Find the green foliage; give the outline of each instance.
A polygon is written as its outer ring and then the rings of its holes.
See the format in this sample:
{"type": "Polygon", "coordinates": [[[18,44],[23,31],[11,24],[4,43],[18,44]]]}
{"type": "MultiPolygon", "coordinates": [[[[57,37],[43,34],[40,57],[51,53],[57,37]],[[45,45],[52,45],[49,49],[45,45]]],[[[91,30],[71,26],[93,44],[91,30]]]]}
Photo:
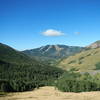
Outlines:
{"type": "Polygon", "coordinates": [[[73,60],[68,63],[69,64],[71,64],[76,62],[76,60],[73,60]]]}
{"type": "MultiPolygon", "coordinates": [[[[75,73],[78,71],[78,67],[77,69],[73,67],[73,68],[66,72],[58,68],[50,66],[50,65],[40,62],[36,61],[33,57],[32,59],[28,56],[25,55],[25,54],[15,50],[10,47],[9,47],[6,45],[0,44],[0,92],[16,92],[29,91],[42,86],[53,85],[54,85],[60,90],[66,92],[75,92],[92,91],[96,91],[100,90],[100,74],[97,74],[93,76],[89,75],[91,74],[85,73],[86,74],[75,73]]],[[[96,69],[100,69],[100,63],[97,63],[96,65],[96,69]]],[[[77,48],[73,49],[73,52],[75,52],[80,48],[75,47],[77,48]]],[[[69,62],[73,63],[77,60],[75,59],[76,60],[72,60],[69,62]]],[[[83,55],[82,57],[79,58],[79,60],[81,60],[83,59],[83,55]]],[[[53,51],[52,49],[50,52],[53,51]]],[[[72,49],[72,47],[69,48],[72,49]]],[[[38,61],[38,56],[37,59],[38,61]]]]}
{"type": "Polygon", "coordinates": [[[31,90],[35,88],[38,88],[42,86],[48,85],[52,85],[55,79],[57,79],[64,71],[58,68],[50,66],[49,65],[38,61],[33,58],[31,58],[23,53],[16,50],[6,45],[0,43],[0,91],[8,92],[19,91],[26,91],[31,90]]]}
{"type": "Polygon", "coordinates": [[[93,76],[92,76],[88,73],[82,74],[82,75],[79,73],[68,72],[64,74],[63,75],[63,76],[59,78],[57,82],[55,84],[56,87],[60,90],[64,92],[79,92],[94,91],[100,91],[100,74],[93,76]]]}
{"type": "Polygon", "coordinates": [[[28,64],[36,62],[36,60],[35,59],[31,59],[30,57],[25,54],[10,47],[4,44],[1,44],[0,42],[0,60],[11,63],[18,64],[28,64]]]}
{"type": "MultiPolygon", "coordinates": [[[[71,80],[69,79],[69,80],[65,80],[63,81],[63,85],[61,81],[59,83],[57,86],[59,90],[63,91],[63,92],[66,92],[67,91],[67,92],[83,92],[83,91],[85,92],[85,91],[95,91],[98,90],[96,83],[90,82],[90,81],[84,81],[84,80],[75,80],[75,79],[71,80]],[[60,83],[61,82],[61,83],[60,83]],[[61,84],[62,84],[62,85],[61,84]],[[61,86],[60,85],[61,85],[61,86]]],[[[100,90],[100,89],[99,89],[100,90]]]]}
{"type": "Polygon", "coordinates": [[[35,88],[38,88],[42,86],[48,85],[52,85],[55,79],[57,79],[64,71],[58,68],[46,65],[37,64],[35,65],[20,65],[10,64],[6,63],[8,64],[0,64],[0,91],[5,91],[7,92],[14,91],[18,92],[16,91],[26,91],[31,90],[35,88]]]}
{"type": "Polygon", "coordinates": [[[100,70],[100,62],[99,62],[94,66],[96,66],[96,70],[100,70]]]}
{"type": "Polygon", "coordinates": [[[79,60],[83,60],[84,58],[85,57],[80,57],[79,60]]]}
{"type": "Polygon", "coordinates": [[[77,68],[72,68],[68,71],[73,72],[80,70],[77,68]]]}

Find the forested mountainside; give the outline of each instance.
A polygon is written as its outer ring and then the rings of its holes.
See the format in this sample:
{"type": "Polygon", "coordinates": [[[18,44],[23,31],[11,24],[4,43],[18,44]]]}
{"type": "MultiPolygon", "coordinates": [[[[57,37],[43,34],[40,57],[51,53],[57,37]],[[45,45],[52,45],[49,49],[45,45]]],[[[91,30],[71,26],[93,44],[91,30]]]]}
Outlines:
{"type": "Polygon", "coordinates": [[[35,88],[39,88],[41,86],[49,85],[53,84],[54,80],[58,78],[59,76],[63,74],[64,71],[58,68],[50,66],[46,64],[43,64],[38,61],[34,60],[36,59],[31,58],[28,56],[4,44],[0,44],[0,91],[9,91],[7,92],[14,91],[24,91],[33,90],[35,88]]]}
{"type": "Polygon", "coordinates": [[[12,92],[25,91],[29,91],[42,86],[49,86],[53,85],[54,86],[60,90],[66,92],[74,92],[93,91],[100,91],[100,49],[99,47],[95,48],[89,48],[82,51],[81,52],[67,58],[63,59],[59,64],[55,64],[58,66],[51,66],[46,63],[42,62],[44,63],[40,62],[37,58],[37,60],[33,57],[31,57],[6,45],[2,44],[0,44],[0,86],[0,91],[5,92],[12,92]],[[98,73],[92,74],[86,73],[90,70],[95,71],[99,72],[98,73]],[[57,68],[57,67],[61,67],[62,68],[57,68]],[[84,73],[81,72],[85,71],[84,72],[84,73]]]}

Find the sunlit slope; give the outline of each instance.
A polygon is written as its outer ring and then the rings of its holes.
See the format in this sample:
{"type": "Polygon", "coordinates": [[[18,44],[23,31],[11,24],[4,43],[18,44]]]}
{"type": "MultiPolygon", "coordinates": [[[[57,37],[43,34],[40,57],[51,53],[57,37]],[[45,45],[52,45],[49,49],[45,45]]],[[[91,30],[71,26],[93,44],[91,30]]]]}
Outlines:
{"type": "Polygon", "coordinates": [[[80,70],[81,71],[91,70],[96,69],[96,64],[100,62],[100,48],[96,48],[96,49],[87,50],[77,54],[73,56],[71,56],[68,58],[62,60],[58,65],[58,66],[67,70],[71,68],[75,68],[80,70]]]}

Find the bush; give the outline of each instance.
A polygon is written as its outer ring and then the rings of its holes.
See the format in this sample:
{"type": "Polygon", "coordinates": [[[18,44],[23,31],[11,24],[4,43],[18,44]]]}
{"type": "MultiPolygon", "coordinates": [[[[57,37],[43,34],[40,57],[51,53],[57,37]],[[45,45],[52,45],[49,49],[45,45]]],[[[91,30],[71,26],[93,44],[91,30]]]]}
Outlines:
{"type": "Polygon", "coordinates": [[[100,91],[100,81],[94,81],[95,77],[96,76],[92,76],[87,73],[86,73],[82,75],[81,75],[78,73],[68,73],[64,75],[60,78],[58,80],[55,84],[56,87],[60,90],[64,92],[80,92],[95,91],[100,91]]]}
{"type": "Polygon", "coordinates": [[[96,70],[100,70],[100,62],[95,65],[96,66],[96,70]]]}

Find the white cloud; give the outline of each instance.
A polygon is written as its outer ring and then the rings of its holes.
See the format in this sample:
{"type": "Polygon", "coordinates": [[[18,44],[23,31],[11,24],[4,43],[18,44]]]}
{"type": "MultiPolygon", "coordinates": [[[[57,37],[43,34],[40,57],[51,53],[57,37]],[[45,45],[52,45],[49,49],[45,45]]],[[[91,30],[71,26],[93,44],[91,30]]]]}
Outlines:
{"type": "Polygon", "coordinates": [[[79,35],[81,33],[79,32],[75,32],[76,35],[79,35]]]}
{"type": "Polygon", "coordinates": [[[49,29],[41,33],[45,36],[60,36],[64,35],[64,33],[60,31],[52,29],[49,29]]]}

